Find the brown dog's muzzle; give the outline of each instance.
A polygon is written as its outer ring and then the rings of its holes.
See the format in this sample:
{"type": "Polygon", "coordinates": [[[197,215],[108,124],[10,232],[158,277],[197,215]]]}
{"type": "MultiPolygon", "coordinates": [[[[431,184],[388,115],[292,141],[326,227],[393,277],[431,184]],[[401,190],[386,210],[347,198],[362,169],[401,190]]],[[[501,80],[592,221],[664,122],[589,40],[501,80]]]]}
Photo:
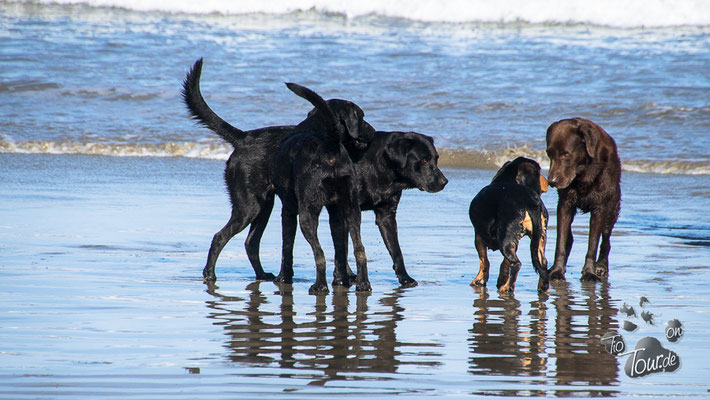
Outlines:
{"type": "Polygon", "coordinates": [[[542,175],[540,175],[540,182],[541,192],[544,193],[548,191],[548,182],[546,178],[542,175]]]}

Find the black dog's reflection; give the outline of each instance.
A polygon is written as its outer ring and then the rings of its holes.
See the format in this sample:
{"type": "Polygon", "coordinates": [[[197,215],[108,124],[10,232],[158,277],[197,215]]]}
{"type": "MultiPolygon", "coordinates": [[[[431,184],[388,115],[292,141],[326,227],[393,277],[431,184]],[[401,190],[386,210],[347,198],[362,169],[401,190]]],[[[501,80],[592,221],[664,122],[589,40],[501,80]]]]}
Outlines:
{"type": "MultiPolygon", "coordinates": [[[[511,293],[503,298],[490,298],[485,288],[478,289],[478,298],[474,300],[474,323],[470,330],[469,347],[471,352],[469,372],[477,375],[528,376],[527,383],[553,384],[557,386],[581,386],[570,390],[557,388],[551,393],[557,396],[584,395],[589,396],[609,396],[617,392],[607,387],[618,382],[618,366],[616,358],[605,351],[600,339],[606,332],[619,330],[614,317],[617,312],[609,298],[608,284],[603,283],[597,295],[594,284],[584,288],[584,297],[571,291],[567,282],[563,281],[554,285],[551,291],[551,310],[545,294],[530,303],[529,317],[521,318],[521,304],[511,293]],[[554,332],[547,332],[553,323],[554,332]],[[529,322],[521,324],[521,319],[529,322]]],[[[548,389],[532,390],[504,390],[504,395],[549,395],[548,389]]]]}
{"type": "MultiPolygon", "coordinates": [[[[277,297],[261,291],[259,281],[247,285],[248,296],[244,298],[223,296],[213,285],[208,291],[216,299],[207,303],[215,325],[222,326],[229,338],[226,345],[229,351],[228,357],[231,362],[255,366],[279,368],[278,376],[283,377],[296,376],[313,380],[310,384],[323,384],[332,379],[359,379],[352,376],[343,376],[350,372],[394,373],[402,362],[421,365],[439,365],[432,357],[441,357],[438,353],[430,351],[436,344],[398,342],[396,332],[397,322],[402,320],[403,309],[398,302],[403,292],[398,289],[381,297],[372,312],[368,304],[372,294],[358,292],[352,308],[353,294],[346,291],[335,291],[332,296],[309,297],[316,301],[312,312],[303,312],[303,306],[295,307],[291,285],[282,285],[277,297]],[[411,357],[402,361],[402,346],[406,347],[411,357]],[[280,310],[268,302],[281,298],[280,310]],[[423,348],[420,356],[416,351],[417,347],[423,348]]],[[[273,289],[273,283],[263,283],[273,289]]]]}

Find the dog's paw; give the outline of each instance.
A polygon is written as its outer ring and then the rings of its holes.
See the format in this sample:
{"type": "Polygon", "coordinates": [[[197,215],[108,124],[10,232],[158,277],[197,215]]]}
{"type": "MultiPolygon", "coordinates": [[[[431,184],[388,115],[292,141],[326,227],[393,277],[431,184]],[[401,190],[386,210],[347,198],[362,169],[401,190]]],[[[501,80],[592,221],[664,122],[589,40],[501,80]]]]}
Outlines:
{"type": "Polygon", "coordinates": [[[399,280],[401,287],[406,288],[410,288],[418,286],[418,282],[414,279],[408,276],[404,276],[406,277],[400,277],[399,280]]]}
{"type": "Polygon", "coordinates": [[[256,276],[256,280],[259,281],[267,281],[272,282],[270,281],[275,281],[275,275],[271,273],[264,273],[260,275],[258,275],[256,276]]]}
{"type": "Polygon", "coordinates": [[[596,275],[603,278],[608,276],[608,271],[609,273],[608,266],[608,262],[602,260],[594,264],[594,271],[596,275]]]}
{"type": "Polygon", "coordinates": [[[562,281],[566,280],[565,275],[565,270],[563,269],[557,269],[553,267],[549,272],[549,280],[551,281],[555,281],[562,280],[562,281]]]}
{"type": "Polygon", "coordinates": [[[544,292],[548,291],[550,284],[549,285],[549,280],[544,280],[540,279],[538,283],[538,292],[544,292]]]}
{"type": "Polygon", "coordinates": [[[581,279],[582,281],[593,282],[599,282],[602,280],[601,277],[590,271],[583,271],[581,279]]]}
{"type": "Polygon", "coordinates": [[[325,295],[329,293],[329,290],[327,284],[323,283],[316,283],[310,287],[309,290],[309,294],[312,295],[325,295]]]}
{"type": "Polygon", "coordinates": [[[346,287],[346,288],[351,286],[352,284],[347,274],[345,277],[334,277],[332,284],[333,286],[346,287]]]}
{"type": "Polygon", "coordinates": [[[292,284],[293,280],[292,281],[292,277],[281,275],[283,274],[279,274],[272,280],[276,283],[292,284]]]}
{"type": "Polygon", "coordinates": [[[487,283],[488,278],[488,274],[480,271],[472,281],[471,281],[470,285],[474,287],[485,287],[487,283]]]}
{"type": "Polygon", "coordinates": [[[515,286],[514,284],[510,285],[507,283],[498,288],[499,293],[503,294],[506,293],[510,293],[514,292],[515,286]]]}
{"type": "Polygon", "coordinates": [[[370,292],[372,291],[371,286],[369,281],[364,281],[366,282],[358,282],[356,286],[356,291],[359,292],[370,292]]]}

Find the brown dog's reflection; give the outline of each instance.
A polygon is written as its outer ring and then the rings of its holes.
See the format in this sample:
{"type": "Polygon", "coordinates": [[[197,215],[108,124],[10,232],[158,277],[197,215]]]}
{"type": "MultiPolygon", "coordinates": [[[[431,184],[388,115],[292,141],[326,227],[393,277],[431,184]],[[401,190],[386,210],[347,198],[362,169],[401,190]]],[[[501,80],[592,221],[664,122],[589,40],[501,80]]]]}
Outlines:
{"type": "Polygon", "coordinates": [[[617,392],[608,388],[618,382],[618,363],[614,356],[606,352],[600,339],[605,333],[619,330],[615,317],[617,312],[609,298],[608,284],[585,286],[583,296],[571,291],[567,282],[562,281],[553,285],[549,295],[541,294],[538,299],[530,302],[529,316],[522,316],[521,303],[511,294],[490,299],[486,288],[477,289],[478,296],[474,301],[474,323],[470,330],[469,347],[471,352],[469,372],[478,375],[531,377],[523,381],[527,387],[523,390],[491,391],[486,394],[510,395],[543,396],[552,394],[556,396],[610,396],[617,392]],[[554,385],[554,389],[535,390],[530,388],[541,384],[554,385]],[[547,331],[554,322],[554,332],[547,331]]]}
{"type": "Polygon", "coordinates": [[[609,331],[617,332],[619,327],[615,317],[618,311],[612,304],[609,294],[609,285],[606,281],[599,284],[583,283],[583,295],[579,296],[570,290],[568,281],[555,283],[552,302],[556,311],[555,328],[555,347],[552,355],[555,359],[555,379],[558,386],[586,385],[587,389],[563,390],[554,391],[556,396],[565,396],[585,394],[592,397],[607,396],[616,392],[602,387],[616,384],[618,380],[618,366],[617,359],[606,351],[600,337],[609,331]]]}
{"type": "MultiPolygon", "coordinates": [[[[244,298],[223,296],[215,286],[207,291],[216,298],[208,303],[214,324],[223,327],[227,337],[228,358],[231,362],[267,368],[279,368],[278,376],[311,379],[310,385],[319,385],[335,379],[364,379],[349,373],[394,373],[402,363],[432,366],[440,363],[434,359],[442,354],[431,351],[438,344],[398,342],[396,333],[397,323],[403,319],[402,314],[404,310],[398,303],[403,291],[398,289],[378,299],[371,309],[367,302],[372,301],[372,294],[360,293],[355,295],[344,290],[337,290],[330,296],[308,297],[316,301],[312,308],[295,304],[291,285],[282,285],[277,295],[272,292],[262,293],[260,281],[247,285],[248,295],[244,298]],[[272,303],[279,298],[280,302],[279,310],[272,303]],[[421,354],[415,349],[422,348],[421,354]],[[408,354],[404,355],[403,346],[408,354]]],[[[263,283],[273,289],[273,283],[263,283]]]]}

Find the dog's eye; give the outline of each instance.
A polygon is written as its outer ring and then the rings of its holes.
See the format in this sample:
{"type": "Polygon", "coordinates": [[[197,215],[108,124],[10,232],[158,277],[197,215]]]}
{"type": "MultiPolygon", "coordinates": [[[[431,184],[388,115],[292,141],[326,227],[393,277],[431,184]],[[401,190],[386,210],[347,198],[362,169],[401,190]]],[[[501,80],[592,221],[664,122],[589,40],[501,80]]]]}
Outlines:
{"type": "Polygon", "coordinates": [[[428,162],[428,160],[426,159],[422,159],[421,162],[423,164],[427,164],[428,162]]]}

